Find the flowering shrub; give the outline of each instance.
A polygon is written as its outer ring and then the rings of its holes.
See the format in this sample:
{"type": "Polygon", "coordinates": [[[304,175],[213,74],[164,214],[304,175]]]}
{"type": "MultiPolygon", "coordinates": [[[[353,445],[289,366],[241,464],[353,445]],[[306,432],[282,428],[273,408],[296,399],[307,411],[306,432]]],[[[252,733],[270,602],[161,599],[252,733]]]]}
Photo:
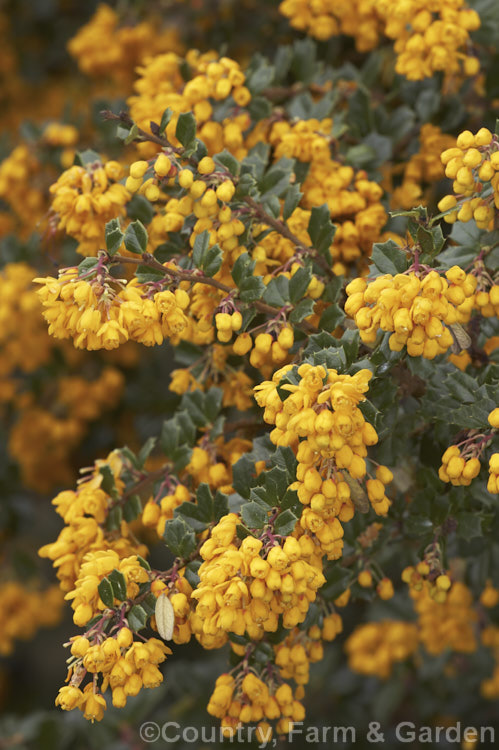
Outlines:
{"type": "Polygon", "coordinates": [[[76,69],[61,83],[45,70],[47,92],[57,90],[52,104],[31,99],[6,17],[0,26],[5,41],[0,74],[11,82],[5,93],[5,125],[27,116],[33,121],[0,162],[0,399],[6,458],[0,469],[5,508],[1,518],[5,562],[0,579],[0,653],[12,654],[17,640],[61,622],[64,599],[73,622],[51,663],[60,683],[46,706],[21,732],[44,748],[44,721],[66,727],[52,748],[116,741],[125,720],[128,746],[142,746],[142,719],[218,727],[228,740],[243,727],[259,743],[285,737],[304,722],[365,728],[370,720],[381,722],[391,738],[398,718],[439,726],[493,724],[499,692],[499,588],[498,557],[499,425],[499,129],[495,123],[498,9],[486,0],[352,0],[345,2],[286,0],[252,7],[247,25],[237,21],[243,8],[216,3],[221,18],[213,20],[210,3],[157,5],[101,4],[64,38],[76,69]],[[81,723],[58,710],[83,713],[81,723]],[[65,98],[75,105],[57,114],[65,98]]]}

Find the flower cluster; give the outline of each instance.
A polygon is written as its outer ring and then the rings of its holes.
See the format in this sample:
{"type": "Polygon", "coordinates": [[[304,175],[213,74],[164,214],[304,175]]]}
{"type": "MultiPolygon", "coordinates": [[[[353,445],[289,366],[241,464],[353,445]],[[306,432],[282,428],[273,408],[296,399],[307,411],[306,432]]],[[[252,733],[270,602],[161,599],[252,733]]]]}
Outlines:
{"type": "Polygon", "coordinates": [[[175,336],[187,326],[185,312],[190,300],[189,295],[182,289],[149,292],[149,287],[140,285],[135,276],[128,284],[119,283],[119,292],[113,287],[114,277],[105,282],[96,270],[93,281],[82,280],[79,276],[77,267],[61,270],[59,279],[47,277],[34,280],[43,285],[38,292],[44,308],[43,314],[49,325],[49,333],[56,338],[64,339],[72,338],[75,347],[89,350],[104,349],[114,349],[130,339],[149,346],[162,344],[164,338],[175,336]]]}
{"type": "Polygon", "coordinates": [[[357,627],[346,641],[345,646],[350,668],[354,671],[366,675],[375,675],[385,680],[390,676],[394,663],[404,661],[414,653],[418,647],[419,643],[418,629],[416,625],[402,621],[386,620],[379,622],[373,622],[357,627]]]}
{"type": "Polygon", "coordinates": [[[144,57],[162,52],[182,52],[182,47],[174,28],[158,32],[157,24],[150,21],[144,21],[133,26],[120,26],[120,18],[116,11],[105,3],[101,3],[88,23],[81,27],[68,44],[68,51],[77,61],[82,72],[93,77],[108,77],[121,84],[129,84],[136,66],[144,57]]]}
{"type": "Polygon", "coordinates": [[[409,566],[404,569],[402,573],[402,580],[408,584],[410,590],[415,596],[423,591],[432,599],[438,603],[443,603],[447,597],[447,593],[451,587],[452,583],[450,578],[446,573],[442,571],[439,558],[433,558],[430,554],[429,558],[418,563],[417,566],[409,566]]]}
{"type": "Polygon", "coordinates": [[[405,164],[392,170],[392,175],[403,169],[401,184],[393,190],[391,204],[393,208],[410,209],[419,204],[426,205],[427,203],[425,188],[434,184],[444,177],[444,170],[441,159],[441,155],[443,151],[455,145],[455,138],[442,132],[439,127],[426,122],[421,128],[419,136],[419,150],[409,158],[405,164]]]}
{"type": "Polygon", "coordinates": [[[231,674],[224,673],[217,678],[214,691],[210,697],[207,710],[212,715],[221,719],[221,726],[228,738],[244,723],[257,722],[257,731],[255,736],[261,741],[269,741],[272,735],[272,729],[268,721],[277,721],[276,730],[278,734],[288,734],[294,723],[303,721],[305,714],[304,708],[300,701],[294,697],[291,687],[286,683],[278,684],[265,678],[260,677],[251,670],[246,673],[240,672],[235,679],[231,674]]]}
{"type": "Polygon", "coordinates": [[[499,140],[486,128],[482,128],[475,134],[468,130],[464,131],[458,136],[455,146],[445,149],[441,155],[442,164],[445,165],[445,175],[453,180],[453,188],[455,195],[446,195],[438,204],[439,211],[448,212],[443,219],[450,224],[457,220],[464,222],[474,219],[478,227],[487,228],[494,217],[494,208],[499,208],[499,140]]]}
{"type": "Polygon", "coordinates": [[[122,393],[124,385],[124,378],[121,372],[113,367],[105,367],[95,380],[90,380],[77,376],[66,376],[59,379],[56,386],[56,394],[52,396],[50,409],[39,407],[29,393],[18,399],[19,414],[11,430],[9,438],[9,451],[19,464],[25,484],[39,491],[50,491],[54,484],[73,481],[74,474],[69,459],[72,452],[87,432],[89,423],[99,417],[102,413],[115,407],[122,393]]]}
{"type": "Polygon", "coordinates": [[[342,34],[354,37],[357,50],[362,53],[372,50],[378,45],[382,27],[378,13],[376,0],[357,0],[334,2],[330,0],[283,0],[279,7],[280,12],[289,19],[291,25],[296,29],[307,32],[317,39],[323,41],[337,35],[342,34]]]}
{"type": "Polygon", "coordinates": [[[119,451],[113,451],[106,460],[97,461],[89,476],[81,479],[76,492],[68,490],[59,493],[53,500],[56,510],[66,523],[55,542],[44,545],[39,551],[39,555],[53,561],[62,591],[67,592],[72,591],[79,576],[83,559],[87,553],[105,550],[116,552],[120,559],[139,554],[143,557],[148,555],[147,547],[138,543],[130,531],[126,521],[121,522],[119,538],[105,530],[105,523],[109,513],[113,506],[113,499],[101,487],[104,478],[99,468],[106,466],[111,470],[117,491],[122,491],[123,483],[120,477],[123,465],[119,451]]]}
{"type": "Polygon", "coordinates": [[[2,605],[0,612],[0,654],[4,656],[9,655],[14,650],[14,643],[16,639],[28,640],[33,637],[39,627],[50,627],[56,625],[62,618],[63,598],[58,586],[52,586],[43,591],[27,587],[16,581],[11,580],[0,583],[0,594],[2,605]]]}
{"type": "Polygon", "coordinates": [[[42,218],[45,207],[45,198],[43,192],[37,185],[37,178],[41,169],[40,162],[29,147],[23,144],[16,147],[0,164],[0,197],[11,209],[15,217],[16,227],[22,237],[27,237],[36,227],[38,223],[42,218]]]}
{"type": "Polygon", "coordinates": [[[444,453],[442,457],[442,465],[439,469],[439,476],[443,481],[451,483],[456,486],[469,486],[474,478],[478,476],[481,468],[480,462],[478,458],[473,456],[467,459],[467,454],[463,455],[458,445],[452,445],[444,453]]]}
{"type": "Polygon", "coordinates": [[[40,307],[35,291],[31,287],[31,282],[36,273],[31,267],[23,263],[10,263],[5,266],[0,275],[0,348],[1,355],[0,366],[0,402],[14,397],[16,386],[11,376],[17,371],[28,373],[32,372],[49,359],[53,344],[39,315],[40,307]],[[22,328],[17,324],[22,316],[23,322],[22,328]]]}
{"type": "Polygon", "coordinates": [[[402,4],[397,0],[360,0],[332,2],[328,0],[284,0],[279,7],[281,13],[287,17],[294,28],[304,31],[321,40],[326,40],[336,35],[343,34],[354,37],[357,49],[363,52],[369,51],[377,46],[383,34],[391,39],[395,40],[394,49],[397,54],[395,71],[411,80],[421,80],[441,71],[449,75],[462,73],[467,76],[475,76],[479,71],[479,59],[467,52],[470,42],[469,33],[480,28],[480,18],[477,12],[469,8],[464,0],[408,0],[402,4]]]}
{"type": "Polygon", "coordinates": [[[150,638],[144,642],[134,641],[132,631],[123,625],[114,636],[105,637],[104,635],[90,631],[84,636],[77,636],[65,645],[70,645],[72,656],[68,661],[69,666],[68,685],[61,688],[55,702],[64,710],[80,709],[87,720],[93,721],[102,719],[107,705],[103,694],[109,685],[112,692],[112,702],[115,707],[124,708],[128,697],[137,695],[142,688],[156,688],[163,682],[163,676],[158,667],[172,651],[158,638],[150,638]],[[94,678],[81,690],[80,686],[87,672],[94,678]],[[99,675],[103,676],[100,689],[97,682],[99,675]]]}
{"type": "Polygon", "coordinates": [[[156,500],[151,497],[144,506],[141,519],[144,526],[154,528],[161,539],[165,527],[166,521],[172,518],[175,508],[191,499],[191,494],[186,486],[177,483],[174,490],[156,500]]]}
{"type": "Polygon", "coordinates": [[[452,583],[451,587],[445,592],[445,599],[431,595],[428,586],[423,586],[420,590],[411,585],[409,590],[418,616],[418,629],[420,642],[430,654],[437,655],[448,649],[462,653],[469,653],[475,651],[477,646],[474,630],[474,626],[477,620],[477,614],[473,606],[473,597],[468,587],[459,581],[452,583]]]}
{"type": "Polygon", "coordinates": [[[149,581],[148,572],[141,564],[136,555],[132,555],[121,559],[114,549],[88,551],[83,558],[74,588],[65,595],[65,599],[73,601],[71,605],[74,610],[73,620],[75,624],[81,627],[85,625],[96,615],[102,612],[108,606],[100,599],[98,588],[102,579],[114,570],[122,573],[126,583],[126,596],[131,599],[135,598],[139,592],[139,584],[149,581]]]}
{"type": "Polygon", "coordinates": [[[85,256],[96,255],[104,246],[105,224],[113,218],[125,216],[125,207],[131,196],[128,190],[119,181],[124,177],[124,168],[116,161],[108,161],[104,163],[96,161],[85,166],[75,165],[64,171],[55,183],[49,189],[53,196],[51,208],[54,215],[54,221],[56,226],[78,241],[77,251],[85,256]]]}
{"type": "Polygon", "coordinates": [[[267,531],[263,540],[250,536],[240,541],[235,530],[240,520],[236,514],[230,514],[223,517],[213,529],[210,537],[199,550],[204,561],[198,571],[200,582],[191,596],[197,600],[196,615],[202,622],[202,633],[222,641],[226,633],[247,634],[258,641],[267,632],[276,632],[280,614],[285,628],[291,628],[304,620],[311,602],[315,600],[317,590],[324,582],[321,559],[314,544],[306,537],[297,538],[288,536],[283,543],[273,542],[273,535],[267,531]]]}
{"type": "MultiPolygon", "coordinates": [[[[212,119],[214,103],[231,99],[235,107],[246,107],[252,98],[245,84],[245,76],[237,62],[227,57],[220,57],[212,52],[203,54],[191,49],[184,60],[191,69],[191,79],[185,84],[181,71],[183,60],[174,53],[159,54],[151,58],[138,68],[140,76],[134,85],[136,93],[127,100],[132,118],[141,127],[147,130],[151,121],[159,123],[165,110],[171,108],[173,115],[165,130],[169,141],[176,146],[180,145],[175,136],[179,113],[193,111],[198,126],[198,137],[204,141],[210,153],[218,153],[226,148],[239,156],[244,155],[242,131],[249,125],[249,117],[241,114],[242,120],[227,117],[221,123],[212,119]]],[[[146,143],[142,150],[146,153],[154,153],[157,149],[146,143]]]]}
{"type": "Polygon", "coordinates": [[[431,76],[437,72],[443,72],[448,76],[458,74],[473,76],[479,72],[480,65],[477,57],[466,53],[470,42],[469,33],[480,28],[480,18],[477,12],[469,8],[465,0],[411,0],[401,3],[397,0],[377,0],[376,10],[385,25],[383,30],[385,35],[395,40],[394,49],[397,54],[395,71],[411,80],[421,80],[431,76]]]}
{"type": "Polygon", "coordinates": [[[401,351],[406,345],[409,356],[422,356],[430,360],[447,351],[454,341],[450,328],[453,324],[467,322],[473,307],[476,277],[467,273],[458,266],[454,266],[445,272],[445,279],[435,269],[423,275],[414,271],[398,275],[385,274],[371,281],[361,278],[355,279],[346,286],[347,299],[344,311],[353,318],[359,329],[361,339],[366,343],[373,343],[380,328],[393,334],[388,338],[391,351],[401,351]]]}
{"type": "Polygon", "coordinates": [[[309,680],[309,674],[310,664],[320,661],[323,657],[324,653],[323,641],[333,641],[343,628],[341,616],[334,612],[323,617],[321,626],[315,625],[304,632],[297,628],[293,629],[287,637],[274,648],[276,665],[278,666],[281,677],[286,680],[293,680],[298,685],[306,685],[309,680]]]}
{"type": "MultiPolygon", "coordinates": [[[[387,213],[381,201],[383,189],[368,177],[364,170],[356,170],[331,156],[331,145],[337,143],[332,134],[332,119],[319,121],[312,118],[295,123],[279,122],[272,125],[268,134],[268,139],[275,149],[275,158],[286,156],[309,164],[307,175],[302,185],[303,197],[301,203],[302,208],[295,211],[296,219],[290,216],[289,225],[295,234],[306,244],[310,242],[306,229],[310,215],[308,209],[326,203],[337,229],[330,250],[333,260],[333,272],[341,276],[354,262],[364,269],[366,258],[370,255],[372,244],[380,239],[381,231],[387,220],[387,213]]],[[[266,248],[268,258],[275,258],[276,236],[271,236],[261,245],[266,248]]],[[[291,243],[287,240],[280,240],[284,247],[280,250],[281,256],[291,243]]]]}
{"type": "MultiPolygon", "coordinates": [[[[358,406],[364,399],[372,373],[368,370],[361,370],[354,375],[339,375],[336,370],[304,363],[296,369],[296,381],[288,378],[294,371],[290,365],[278,370],[270,381],[265,381],[255,387],[255,397],[260,407],[265,407],[264,422],[276,425],[270,436],[273,444],[294,447],[298,461],[297,481],[291,485],[304,507],[299,523],[305,532],[314,536],[329,559],[341,557],[343,531],[340,521],[348,521],[354,516],[354,503],[361,503],[365,493],[358,481],[365,477],[367,470],[365,458],[368,446],[376,444],[378,438],[375,429],[365,419],[358,406]],[[291,394],[282,400],[279,390],[291,394]]],[[[393,478],[389,468],[378,466],[375,477],[366,480],[366,491],[376,513],[385,515],[390,504],[383,487],[393,478]]]]}

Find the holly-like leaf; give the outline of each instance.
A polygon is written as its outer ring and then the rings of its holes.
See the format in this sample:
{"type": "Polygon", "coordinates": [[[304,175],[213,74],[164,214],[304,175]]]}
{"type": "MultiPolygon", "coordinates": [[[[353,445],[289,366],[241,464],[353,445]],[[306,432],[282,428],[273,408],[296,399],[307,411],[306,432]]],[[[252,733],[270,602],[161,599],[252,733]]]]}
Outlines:
{"type": "Polygon", "coordinates": [[[142,254],[146,252],[148,240],[148,234],[146,229],[140,220],[136,220],[129,225],[126,230],[124,236],[124,241],[126,249],[130,252],[137,254],[142,254]]]}
{"type": "Polygon", "coordinates": [[[390,274],[395,275],[399,273],[403,273],[408,267],[408,261],[405,254],[397,244],[392,240],[388,240],[383,243],[376,243],[373,245],[372,258],[372,262],[379,272],[383,274],[390,274]]]}
{"type": "Polygon", "coordinates": [[[123,241],[124,233],[121,231],[119,219],[115,218],[106,223],[105,230],[105,239],[108,255],[113,256],[116,254],[123,241]]]}
{"type": "Polygon", "coordinates": [[[241,517],[245,524],[251,529],[261,529],[267,523],[268,517],[267,511],[255,502],[250,502],[242,505],[241,510],[241,517]]]}

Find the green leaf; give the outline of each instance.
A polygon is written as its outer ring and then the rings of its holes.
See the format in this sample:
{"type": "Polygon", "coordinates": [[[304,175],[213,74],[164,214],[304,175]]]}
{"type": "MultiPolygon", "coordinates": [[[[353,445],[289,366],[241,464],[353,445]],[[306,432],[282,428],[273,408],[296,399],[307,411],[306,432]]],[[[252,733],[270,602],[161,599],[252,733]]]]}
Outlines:
{"type": "Polygon", "coordinates": [[[257,96],[253,97],[247,108],[251,118],[253,121],[257,122],[270,116],[272,112],[272,104],[266,97],[257,96]]]}
{"type": "Polygon", "coordinates": [[[163,112],[159,126],[159,136],[165,133],[166,128],[170,121],[173,114],[173,110],[169,107],[163,112]]]}
{"type": "Polygon", "coordinates": [[[146,570],[151,570],[151,568],[149,564],[142,556],[138,555],[137,554],[137,558],[140,565],[146,570]]]}
{"type": "Polygon", "coordinates": [[[287,509],[280,513],[277,518],[274,524],[274,528],[276,533],[283,536],[286,536],[292,533],[298,520],[297,516],[289,509],[287,509]]]}
{"type": "Polygon", "coordinates": [[[326,203],[321,206],[312,208],[308,227],[308,231],[313,245],[319,253],[324,254],[328,252],[334,237],[336,230],[335,226],[331,223],[330,216],[330,212],[326,203]]]}
{"type": "Polygon", "coordinates": [[[157,439],[156,437],[149,437],[144,444],[140,450],[138,454],[138,460],[140,468],[142,468],[156,445],[157,439]]]}
{"type": "Polygon", "coordinates": [[[291,323],[298,323],[300,322],[313,313],[315,301],[311,299],[307,298],[301,300],[290,314],[289,319],[291,323]]]}
{"type": "Polygon", "coordinates": [[[105,606],[110,608],[114,606],[114,592],[111,583],[107,577],[106,577],[101,580],[98,586],[99,595],[101,599],[105,606]]]}
{"type": "Polygon", "coordinates": [[[168,548],[173,555],[182,558],[187,558],[194,550],[196,546],[196,540],[194,532],[181,517],[177,517],[167,521],[164,529],[163,538],[168,548]]]}
{"type": "Polygon", "coordinates": [[[123,516],[125,520],[129,523],[133,521],[141,514],[143,509],[141,500],[139,495],[135,494],[130,496],[126,502],[123,506],[123,516]]]}
{"type": "Polygon", "coordinates": [[[126,206],[127,216],[132,219],[140,220],[145,225],[150,223],[154,214],[154,207],[143,195],[135,194],[126,206]]]}
{"type": "Polygon", "coordinates": [[[137,124],[133,123],[126,136],[123,140],[125,145],[129,145],[131,143],[136,139],[139,134],[139,130],[137,124]]]}
{"type": "Polygon", "coordinates": [[[116,488],[114,476],[110,466],[108,464],[104,464],[99,467],[99,472],[102,477],[100,488],[107,494],[114,498],[118,497],[118,493],[116,488]]]}
{"type": "Polygon", "coordinates": [[[288,189],[294,164],[293,160],[286,157],[282,157],[266,171],[258,186],[262,195],[262,199],[269,195],[280,196],[288,189]]]}
{"type": "Polygon", "coordinates": [[[308,288],[312,274],[309,266],[299,268],[289,279],[289,299],[294,304],[302,300],[308,288]]]}
{"type": "Polygon", "coordinates": [[[335,303],[326,307],[321,316],[319,323],[319,327],[324,330],[330,332],[334,331],[337,326],[341,324],[345,316],[343,310],[335,303]]]}
{"type": "Polygon", "coordinates": [[[255,502],[250,502],[242,505],[241,510],[241,517],[245,524],[251,529],[261,529],[268,522],[268,515],[267,511],[255,502]]]}
{"type": "Polygon", "coordinates": [[[483,537],[482,524],[482,518],[477,512],[473,513],[469,512],[462,512],[457,514],[456,519],[458,523],[457,531],[457,535],[465,540],[469,540],[476,537],[483,537]]]}
{"type": "Polygon", "coordinates": [[[196,121],[191,111],[187,113],[181,113],[178,118],[175,135],[182,145],[186,148],[191,147],[196,135],[196,121]]]}
{"type": "Polygon", "coordinates": [[[256,538],[256,535],[252,533],[249,529],[242,524],[238,524],[236,527],[236,534],[238,538],[242,540],[248,536],[252,536],[252,537],[256,538]]]}
{"type": "Polygon", "coordinates": [[[138,631],[144,628],[146,624],[147,620],[147,614],[143,607],[139,605],[134,605],[130,610],[127,615],[127,619],[128,623],[130,629],[134,631],[138,631]]]}
{"type": "Polygon", "coordinates": [[[128,251],[137,254],[145,253],[147,249],[148,234],[146,229],[140,220],[136,220],[129,225],[125,231],[124,240],[125,246],[128,251]]]}
{"type": "Polygon", "coordinates": [[[303,194],[300,190],[300,184],[292,184],[288,189],[286,193],[285,198],[283,210],[283,217],[284,221],[287,221],[300,202],[303,194]]]}
{"type": "Polygon", "coordinates": [[[120,228],[120,222],[118,218],[115,218],[106,223],[105,230],[105,239],[108,255],[113,256],[116,254],[123,241],[124,235],[120,228]]]}
{"type": "Polygon", "coordinates": [[[218,272],[221,266],[223,258],[223,252],[217,244],[209,248],[209,233],[206,229],[201,234],[197,235],[195,241],[193,249],[193,262],[196,267],[204,271],[206,275],[212,277],[218,272]]]}
{"type": "Polygon", "coordinates": [[[376,243],[373,245],[372,258],[372,262],[377,269],[383,274],[390,274],[395,275],[399,273],[403,273],[409,266],[405,253],[401,249],[393,240],[389,240],[383,243],[376,243]]]}
{"type": "Polygon", "coordinates": [[[86,167],[93,164],[97,163],[101,163],[101,156],[95,151],[91,149],[87,149],[80,152],[76,152],[74,159],[74,165],[86,167]]]}
{"type": "Polygon", "coordinates": [[[229,151],[225,150],[220,153],[214,156],[214,162],[222,166],[229,171],[232,176],[238,176],[240,171],[240,163],[229,151]]]}
{"type": "Polygon", "coordinates": [[[124,601],[127,597],[127,586],[126,581],[124,576],[121,572],[116,569],[114,569],[107,577],[111,584],[113,589],[114,597],[120,601],[124,601]]]}
{"type": "Polygon", "coordinates": [[[289,302],[289,280],[284,276],[278,276],[271,279],[265,289],[263,296],[263,300],[268,304],[281,308],[289,302]]]}
{"type": "Polygon", "coordinates": [[[121,524],[123,517],[122,509],[119,505],[112,507],[108,513],[106,520],[106,531],[113,531],[119,528],[121,524]]]}
{"type": "Polygon", "coordinates": [[[98,262],[98,258],[85,258],[78,266],[78,271],[79,275],[86,273],[96,267],[98,262]]]}

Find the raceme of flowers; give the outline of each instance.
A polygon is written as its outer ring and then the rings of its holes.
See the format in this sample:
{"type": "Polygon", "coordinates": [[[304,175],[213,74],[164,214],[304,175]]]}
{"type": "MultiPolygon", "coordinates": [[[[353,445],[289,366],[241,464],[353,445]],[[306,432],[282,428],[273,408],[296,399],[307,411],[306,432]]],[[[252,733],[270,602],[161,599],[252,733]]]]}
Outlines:
{"type": "Polygon", "coordinates": [[[385,274],[371,281],[361,278],[355,279],[346,286],[348,299],[345,305],[345,312],[353,317],[359,329],[361,338],[366,343],[374,343],[379,329],[392,332],[388,343],[392,351],[400,351],[406,346],[409,356],[422,356],[429,359],[447,351],[454,342],[450,327],[454,324],[467,322],[471,316],[477,279],[456,265],[445,272],[445,279],[435,269],[423,275],[412,271],[406,274],[385,274]]]}
{"type": "Polygon", "coordinates": [[[419,80],[430,77],[437,71],[443,71],[446,75],[459,74],[475,76],[481,67],[478,58],[467,51],[471,41],[469,34],[480,27],[480,18],[477,12],[469,7],[464,0],[373,0],[336,1],[326,0],[284,0],[280,5],[280,12],[287,17],[294,28],[305,31],[321,41],[342,34],[354,37],[357,49],[363,53],[378,46],[382,34],[394,40],[394,50],[397,56],[395,66],[396,72],[411,80],[419,80]]]}

